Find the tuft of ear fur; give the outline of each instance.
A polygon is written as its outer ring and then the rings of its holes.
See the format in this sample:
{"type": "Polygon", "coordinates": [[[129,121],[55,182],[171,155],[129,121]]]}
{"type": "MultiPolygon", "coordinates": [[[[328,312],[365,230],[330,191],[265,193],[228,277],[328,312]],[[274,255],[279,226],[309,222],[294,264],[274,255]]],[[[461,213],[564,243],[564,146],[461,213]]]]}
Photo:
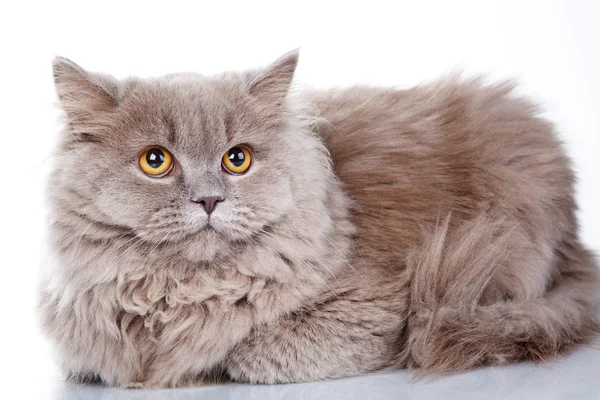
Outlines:
{"type": "Polygon", "coordinates": [[[276,60],[251,82],[250,91],[251,95],[267,103],[274,105],[281,105],[288,93],[292,82],[297,65],[299,56],[299,50],[297,49],[285,54],[276,60]]]}
{"type": "Polygon", "coordinates": [[[88,135],[96,129],[101,127],[106,119],[106,116],[114,110],[118,103],[117,97],[118,93],[118,82],[110,76],[90,73],[65,57],[56,57],[53,62],[53,75],[56,89],[62,108],[67,115],[70,129],[75,132],[83,130],[88,135]]]}

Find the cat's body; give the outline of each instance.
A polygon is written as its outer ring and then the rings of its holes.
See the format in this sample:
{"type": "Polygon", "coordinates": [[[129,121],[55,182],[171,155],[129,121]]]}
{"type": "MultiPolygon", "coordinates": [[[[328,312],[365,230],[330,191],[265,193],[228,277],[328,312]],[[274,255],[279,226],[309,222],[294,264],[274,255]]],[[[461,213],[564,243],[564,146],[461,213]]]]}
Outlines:
{"type": "Polygon", "coordinates": [[[54,64],[58,93],[69,120],[51,187],[53,243],[58,263],[43,287],[41,305],[46,329],[56,344],[65,373],[76,381],[100,380],[111,385],[165,387],[198,384],[206,375],[224,374],[238,381],[265,383],[309,381],[409,366],[433,372],[458,370],[525,359],[546,359],[590,338],[597,331],[598,273],[591,255],[578,243],[571,169],[549,125],[537,117],[530,103],[511,97],[509,86],[484,86],[476,81],[449,80],[408,90],[357,88],[302,95],[302,110],[285,100],[298,55],[284,57],[266,71],[207,78],[191,75],[122,83],[86,72],[64,59],[54,64]],[[136,167],[137,154],[149,145],[165,146],[178,161],[173,173],[161,180],[144,176],[136,167]],[[247,175],[228,177],[214,160],[237,143],[249,145],[256,155],[247,175]],[[207,218],[201,206],[188,199],[196,191],[225,198],[210,216],[215,228],[203,229],[207,218]]]}

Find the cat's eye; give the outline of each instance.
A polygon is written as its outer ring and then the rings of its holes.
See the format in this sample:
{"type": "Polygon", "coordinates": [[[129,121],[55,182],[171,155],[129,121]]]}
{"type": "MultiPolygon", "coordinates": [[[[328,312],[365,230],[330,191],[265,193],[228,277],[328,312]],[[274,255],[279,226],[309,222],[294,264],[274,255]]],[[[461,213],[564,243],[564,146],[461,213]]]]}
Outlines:
{"type": "Polygon", "coordinates": [[[165,148],[156,146],[158,147],[153,147],[146,150],[139,156],[139,165],[143,172],[149,176],[156,178],[163,177],[169,174],[173,167],[173,158],[169,152],[165,148]]]}
{"type": "Polygon", "coordinates": [[[249,168],[252,162],[252,156],[250,151],[246,146],[239,145],[229,149],[222,157],[222,166],[225,171],[231,174],[236,175],[240,175],[245,173],[249,168]]]}

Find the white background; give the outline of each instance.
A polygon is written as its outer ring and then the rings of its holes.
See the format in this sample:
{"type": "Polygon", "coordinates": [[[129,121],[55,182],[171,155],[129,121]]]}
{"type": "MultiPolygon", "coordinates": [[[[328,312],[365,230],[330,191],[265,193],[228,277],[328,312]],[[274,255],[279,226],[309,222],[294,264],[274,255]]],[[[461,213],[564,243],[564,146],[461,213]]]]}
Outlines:
{"type": "Polygon", "coordinates": [[[52,380],[60,380],[38,328],[35,311],[37,273],[44,262],[44,200],[45,176],[51,166],[50,157],[59,127],[50,63],[55,55],[64,55],[88,69],[112,73],[119,78],[129,75],[148,76],[181,71],[196,71],[206,74],[264,65],[290,50],[301,46],[301,58],[296,80],[301,84],[324,87],[358,84],[409,86],[462,67],[469,73],[490,73],[493,79],[518,78],[522,91],[543,104],[548,118],[555,122],[574,161],[579,181],[577,189],[583,240],[596,251],[600,250],[600,115],[600,1],[461,1],[365,2],[357,6],[348,1],[335,4],[326,1],[265,4],[252,1],[237,3],[212,1],[183,3],[171,1],[155,5],[150,2],[46,2],[3,2],[0,8],[0,127],[1,141],[0,244],[0,321],[0,378],[3,387],[26,388],[34,399],[48,397],[52,380]]]}

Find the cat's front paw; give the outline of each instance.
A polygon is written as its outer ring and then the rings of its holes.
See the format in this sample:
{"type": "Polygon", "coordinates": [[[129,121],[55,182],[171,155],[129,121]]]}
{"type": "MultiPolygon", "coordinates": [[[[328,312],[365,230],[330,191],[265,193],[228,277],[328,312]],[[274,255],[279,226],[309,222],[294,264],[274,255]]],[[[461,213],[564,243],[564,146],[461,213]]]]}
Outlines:
{"type": "Polygon", "coordinates": [[[65,381],[69,383],[76,384],[84,384],[99,385],[104,383],[99,374],[88,372],[79,372],[69,371],[65,373],[65,381]]]}

